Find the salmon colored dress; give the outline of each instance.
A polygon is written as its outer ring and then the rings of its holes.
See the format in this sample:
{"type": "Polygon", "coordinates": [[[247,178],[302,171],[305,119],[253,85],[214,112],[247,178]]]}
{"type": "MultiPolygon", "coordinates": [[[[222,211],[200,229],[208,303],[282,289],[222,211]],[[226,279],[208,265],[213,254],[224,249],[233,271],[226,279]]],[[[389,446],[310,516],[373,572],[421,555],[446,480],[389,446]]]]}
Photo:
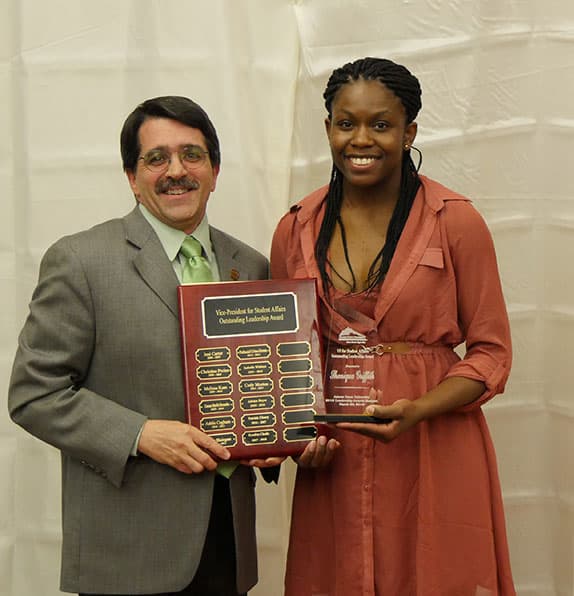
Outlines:
{"type": "Polygon", "coordinates": [[[343,329],[366,336],[368,347],[395,341],[410,344],[409,353],[382,353],[374,358],[374,387],[382,390],[382,403],[389,404],[401,398],[416,399],[448,377],[464,377],[485,382],[486,392],[470,405],[422,422],[387,444],[347,431],[332,429],[342,445],[329,466],[319,470],[298,469],[285,583],[287,596],[514,596],[503,510],[494,447],[480,406],[503,389],[511,367],[510,333],[492,239],[482,218],[467,199],[421,175],[422,182],[387,275],[379,291],[369,296],[333,294],[331,302],[345,306],[334,309],[325,297],[314,255],[315,242],[324,212],[325,187],[317,190],[292,208],[279,222],[272,243],[271,264],[273,278],[317,277],[318,281],[325,344],[339,341],[343,329]],[[452,348],[466,341],[466,354],[461,360],[452,348]]]}

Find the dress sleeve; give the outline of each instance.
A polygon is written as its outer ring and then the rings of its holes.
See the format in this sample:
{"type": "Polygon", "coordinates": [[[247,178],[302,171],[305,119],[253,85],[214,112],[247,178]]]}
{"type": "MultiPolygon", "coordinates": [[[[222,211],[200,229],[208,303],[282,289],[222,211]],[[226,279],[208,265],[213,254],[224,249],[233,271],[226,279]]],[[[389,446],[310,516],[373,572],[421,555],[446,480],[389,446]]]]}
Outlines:
{"type": "Polygon", "coordinates": [[[463,359],[454,365],[446,377],[465,377],[484,382],[487,389],[479,398],[461,409],[465,411],[479,407],[495,395],[503,392],[510,371],[512,357],[510,328],[500,280],[493,240],[484,220],[471,204],[457,201],[446,206],[445,228],[456,279],[459,323],[466,341],[466,353],[463,359]]]}
{"type": "Polygon", "coordinates": [[[293,272],[289,266],[289,255],[293,252],[291,248],[295,239],[298,235],[295,229],[296,217],[294,212],[290,211],[281,218],[275,230],[272,240],[270,258],[271,279],[286,279],[291,277],[293,272]]]}

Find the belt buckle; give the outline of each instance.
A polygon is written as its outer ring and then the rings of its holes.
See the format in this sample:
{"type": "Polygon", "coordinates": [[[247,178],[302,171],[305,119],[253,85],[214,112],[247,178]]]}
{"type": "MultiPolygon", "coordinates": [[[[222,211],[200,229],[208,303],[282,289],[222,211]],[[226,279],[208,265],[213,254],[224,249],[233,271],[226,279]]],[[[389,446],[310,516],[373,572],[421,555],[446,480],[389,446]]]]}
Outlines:
{"type": "Polygon", "coordinates": [[[373,346],[373,351],[376,355],[380,356],[386,353],[389,353],[393,351],[393,346],[388,344],[378,344],[375,346],[373,346]]]}
{"type": "Polygon", "coordinates": [[[374,354],[380,356],[386,353],[391,353],[393,350],[393,346],[390,344],[384,344],[380,343],[373,346],[363,346],[361,350],[363,353],[367,353],[374,354]]]}

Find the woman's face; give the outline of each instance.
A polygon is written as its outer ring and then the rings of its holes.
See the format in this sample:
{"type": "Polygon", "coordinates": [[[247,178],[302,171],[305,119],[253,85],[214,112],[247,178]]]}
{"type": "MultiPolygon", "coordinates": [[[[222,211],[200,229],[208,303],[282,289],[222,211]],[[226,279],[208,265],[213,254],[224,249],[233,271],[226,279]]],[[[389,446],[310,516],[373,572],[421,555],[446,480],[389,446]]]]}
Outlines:
{"type": "Polygon", "coordinates": [[[343,85],[333,100],[331,118],[325,120],[327,133],[334,163],[342,174],[347,184],[359,187],[369,187],[377,185],[399,189],[403,154],[406,145],[410,148],[416,135],[417,126],[414,122],[407,125],[405,109],[397,96],[378,80],[359,80],[343,85]]]}

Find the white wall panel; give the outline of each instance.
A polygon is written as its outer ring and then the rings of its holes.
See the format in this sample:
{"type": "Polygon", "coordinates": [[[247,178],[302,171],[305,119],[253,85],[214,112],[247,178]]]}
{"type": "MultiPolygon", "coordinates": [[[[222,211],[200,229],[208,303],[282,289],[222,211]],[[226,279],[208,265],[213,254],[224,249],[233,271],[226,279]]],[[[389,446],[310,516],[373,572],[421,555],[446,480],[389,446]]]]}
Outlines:
{"type": "MultiPolygon", "coordinates": [[[[173,0],[72,1],[3,0],[0,28],[0,202],[0,378],[5,389],[17,338],[36,279],[39,257],[56,238],[126,212],[134,204],[119,161],[119,131],[125,117],[138,102],[155,95],[180,94],[195,98],[211,114],[222,142],[222,171],[209,210],[211,222],[266,252],[276,222],[289,205],[329,179],[330,158],[324,130],[323,88],[332,69],[355,58],[371,55],[394,58],[410,67],[423,84],[423,102],[417,144],[424,153],[422,172],[470,196],[489,222],[496,244],[515,346],[514,369],[505,394],[486,408],[499,459],[515,579],[521,596],[574,596],[574,418],[572,344],[574,337],[574,178],[571,173],[574,138],[574,4],[569,0],[400,0],[212,0],[208,3],[173,0]]],[[[8,419],[5,406],[0,411],[0,595],[5,596],[55,596],[58,592],[60,531],[58,452],[21,432],[8,419]]],[[[288,464],[278,487],[258,486],[261,581],[253,596],[281,594],[294,465],[288,464]]]]}

